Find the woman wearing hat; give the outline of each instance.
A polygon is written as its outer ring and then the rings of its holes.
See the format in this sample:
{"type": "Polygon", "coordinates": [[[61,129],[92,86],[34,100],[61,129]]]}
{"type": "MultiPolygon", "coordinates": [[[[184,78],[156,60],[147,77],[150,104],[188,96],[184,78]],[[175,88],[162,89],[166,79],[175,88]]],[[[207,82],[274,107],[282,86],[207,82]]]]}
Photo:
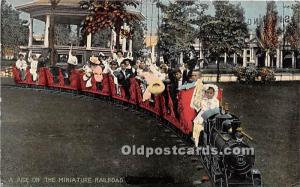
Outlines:
{"type": "Polygon", "coordinates": [[[101,63],[98,58],[99,57],[92,56],[91,58],[90,56],[91,67],[94,77],[96,81],[96,85],[98,90],[101,90],[103,77],[102,73],[102,69],[100,65],[101,63]]]}

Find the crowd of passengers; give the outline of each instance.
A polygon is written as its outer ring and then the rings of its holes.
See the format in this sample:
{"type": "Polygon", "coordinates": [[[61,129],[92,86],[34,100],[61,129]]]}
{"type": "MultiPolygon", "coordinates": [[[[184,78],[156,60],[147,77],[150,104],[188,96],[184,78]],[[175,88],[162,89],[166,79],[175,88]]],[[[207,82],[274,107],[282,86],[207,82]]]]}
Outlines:
{"type": "MultiPolygon", "coordinates": [[[[203,130],[203,112],[209,109],[215,108],[219,106],[219,102],[216,98],[217,88],[215,85],[207,84],[203,86],[199,66],[193,58],[176,67],[170,68],[169,64],[161,63],[159,65],[151,62],[150,58],[142,58],[134,59],[131,57],[124,57],[124,55],[121,51],[113,52],[111,56],[106,56],[102,53],[97,54],[93,54],[85,64],[79,66],[75,51],[73,51],[71,46],[69,53],[67,63],[67,68],[62,69],[67,85],[73,69],[77,69],[83,72],[83,76],[82,78],[87,88],[92,87],[92,78],[95,79],[97,89],[101,90],[102,86],[103,74],[108,74],[112,76],[116,89],[117,94],[120,94],[120,86],[124,87],[125,97],[130,98],[130,78],[134,77],[140,81],[140,85],[143,95],[143,101],[149,100],[148,101],[153,102],[153,94],[149,91],[148,86],[155,81],[161,81],[164,85],[165,88],[169,88],[167,93],[166,89],[161,93],[164,97],[167,104],[169,98],[167,94],[169,93],[173,102],[174,112],[177,118],[179,117],[178,110],[178,102],[177,95],[180,90],[190,89],[194,87],[201,88],[200,94],[194,93],[191,105],[198,113],[198,114],[194,121],[193,137],[197,147],[200,132],[203,130]]],[[[49,58],[30,53],[28,54],[27,62],[24,55],[25,54],[20,54],[15,66],[20,72],[20,76],[23,81],[26,77],[26,70],[29,65],[29,72],[32,76],[32,81],[38,81],[38,76],[39,68],[47,66],[49,63],[49,58]]],[[[50,68],[55,80],[58,76],[58,67],[50,67],[50,68]]],[[[166,104],[168,112],[170,109],[166,104]]]]}

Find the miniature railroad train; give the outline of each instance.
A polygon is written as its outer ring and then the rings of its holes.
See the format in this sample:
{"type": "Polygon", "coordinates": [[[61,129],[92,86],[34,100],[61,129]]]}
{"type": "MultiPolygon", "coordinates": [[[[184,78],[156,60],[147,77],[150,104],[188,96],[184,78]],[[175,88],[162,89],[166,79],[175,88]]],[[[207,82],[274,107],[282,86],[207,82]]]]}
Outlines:
{"type": "MultiPolygon", "coordinates": [[[[140,81],[132,77],[130,80],[130,98],[125,97],[125,93],[124,88],[120,87],[120,94],[117,94],[116,88],[113,82],[113,77],[105,73],[103,76],[102,87],[100,91],[96,86],[96,82],[92,78],[92,88],[86,88],[83,79],[83,72],[73,70],[69,78],[69,84],[66,84],[60,68],[58,68],[58,76],[54,77],[50,69],[45,67],[39,68],[38,81],[34,82],[27,68],[25,80],[21,80],[19,70],[13,65],[13,76],[17,85],[48,88],[49,89],[55,89],[63,91],[71,91],[84,94],[93,94],[94,96],[112,100],[129,104],[137,109],[142,109],[151,113],[167,122],[172,127],[181,133],[185,138],[190,137],[193,127],[193,120],[197,113],[186,103],[190,103],[193,92],[193,89],[179,91],[178,96],[178,108],[179,116],[175,115],[173,104],[168,87],[166,89],[168,99],[161,95],[154,96],[153,103],[142,100],[142,93],[139,85],[140,81]]],[[[261,186],[261,176],[258,170],[252,169],[254,164],[254,155],[245,155],[241,154],[237,155],[230,154],[216,155],[211,154],[201,156],[204,164],[211,177],[213,183],[217,186],[241,186],[245,185],[258,187],[261,186]]],[[[220,153],[229,148],[249,148],[248,144],[243,138],[240,129],[240,121],[236,116],[226,113],[221,112],[210,117],[204,122],[204,133],[200,136],[202,145],[206,145],[212,148],[216,148],[220,153]]]]}
{"type": "Polygon", "coordinates": [[[251,138],[241,130],[241,123],[238,117],[228,113],[223,112],[216,114],[209,117],[204,124],[204,131],[200,138],[200,142],[203,146],[207,146],[212,149],[214,147],[216,152],[210,151],[208,155],[202,155],[202,159],[206,168],[209,172],[213,181],[216,186],[253,186],[258,187],[262,186],[262,179],[259,170],[253,168],[255,160],[254,148],[250,147],[248,142],[245,137],[251,138]]]}

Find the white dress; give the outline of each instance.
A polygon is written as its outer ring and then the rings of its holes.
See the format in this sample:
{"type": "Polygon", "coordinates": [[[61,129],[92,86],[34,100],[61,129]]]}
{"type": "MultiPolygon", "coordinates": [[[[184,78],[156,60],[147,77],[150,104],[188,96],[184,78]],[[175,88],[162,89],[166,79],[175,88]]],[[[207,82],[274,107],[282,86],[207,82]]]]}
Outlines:
{"type": "Polygon", "coordinates": [[[205,112],[210,111],[208,110],[218,109],[219,107],[219,101],[217,98],[218,92],[218,88],[216,85],[210,84],[204,84],[202,88],[202,98],[200,104],[200,111],[197,115],[193,121],[194,124],[193,129],[193,137],[195,142],[195,146],[198,147],[198,144],[200,133],[204,128],[203,125],[204,119],[205,121],[204,116],[205,112]],[[210,99],[207,98],[204,93],[210,87],[214,88],[214,96],[210,99]]]}
{"type": "Polygon", "coordinates": [[[20,70],[24,70],[25,71],[27,67],[27,62],[24,60],[17,60],[16,63],[16,68],[20,70]]]}
{"type": "Polygon", "coordinates": [[[198,124],[200,123],[201,125],[204,121],[204,120],[203,116],[206,111],[211,110],[218,108],[219,108],[219,100],[216,98],[209,99],[207,98],[203,98],[201,102],[201,109],[197,116],[196,117],[193,122],[198,124]]]}
{"type": "Polygon", "coordinates": [[[33,60],[30,56],[28,59],[28,62],[30,62],[30,73],[33,77],[33,81],[36,81],[37,79],[37,75],[38,77],[37,72],[38,61],[37,60],[33,60]]]}

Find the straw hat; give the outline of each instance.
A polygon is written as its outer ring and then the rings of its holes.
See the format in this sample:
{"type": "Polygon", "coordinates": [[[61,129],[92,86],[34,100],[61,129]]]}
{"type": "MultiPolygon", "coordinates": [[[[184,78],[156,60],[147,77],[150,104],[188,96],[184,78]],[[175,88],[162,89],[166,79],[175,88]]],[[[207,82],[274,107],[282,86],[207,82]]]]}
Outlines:
{"type": "Polygon", "coordinates": [[[150,93],[154,94],[155,95],[161,94],[165,89],[165,85],[164,84],[160,79],[158,79],[154,80],[151,84],[149,84],[148,88],[150,93]]]}
{"type": "Polygon", "coordinates": [[[100,63],[99,59],[98,58],[98,57],[93,56],[89,58],[90,62],[93,64],[99,65],[100,63]]]}

